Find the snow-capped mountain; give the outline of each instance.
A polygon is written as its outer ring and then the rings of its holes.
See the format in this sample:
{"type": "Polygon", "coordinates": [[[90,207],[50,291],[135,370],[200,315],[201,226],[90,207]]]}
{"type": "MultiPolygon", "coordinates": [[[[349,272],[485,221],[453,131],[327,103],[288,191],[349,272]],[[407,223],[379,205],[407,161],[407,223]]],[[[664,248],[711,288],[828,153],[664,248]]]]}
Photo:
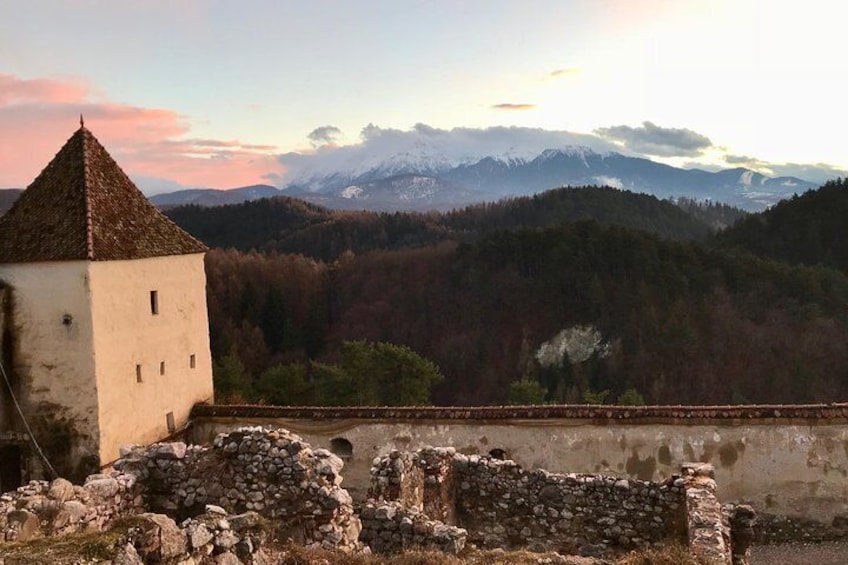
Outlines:
{"type": "Polygon", "coordinates": [[[282,189],[261,185],[229,190],[194,189],[156,195],[150,199],[161,207],[189,204],[213,206],[281,195],[291,196],[336,209],[361,209],[385,211],[414,210],[447,210],[479,202],[492,201],[511,196],[528,195],[563,186],[601,185],[654,195],[661,198],[684,197],[722,202],[751,211],[761,210],[783,199],[815,187],[813,183],[793,177],[770,178],[752,170],[737,168],[713,172],[697,169],[683,169],[615,152],[574,145],[531,152],[511,146],[494,147],[495,154],[481,155],[483,148],[472,146],[442,150],[437,143],[417,143],[399,147],[397,151],[381,154],[347,153],[341,149],[315,162],[321,166],[298,166],[288,185],[282,189]]]}
{"type": "Polygon", "coordinates": [[[418,210],[439,210],[446,211],[473,203],[492,200],[491,194],[467,189],[462,186],[435,176],[429,176],[418,174],[400,174],[376,180],[348,185],[338,191],[302,194],[298,196],[314,203],[318,203],[334,209],[364,209],[387,211],[418,210]]]}
{"type": "Polygon", "coordinates": [[[350,163],[323,176],[316,170],[302,171],[289,186],[290,193],[303,192],[302,198],[334,207],[389,210],[406,209],[434,209],[519,195],[527,195],[562,186],[602,185],[652,194],[662,198],[682,196],[724,202],[750,210],[760,210],[781,199],[814,187],[813,183],[792,177],[769,178],[759,173],[741,168],[713,172],[697,169],[682,169],[644,159],[613,152],[599,152],[584,146],[570,146],[558,149],[547,149],[532,156],[515,151],[480,158],[441,154],[429,147],[420,155],[410,151],[397,152],[385,161],[350,163]]]}

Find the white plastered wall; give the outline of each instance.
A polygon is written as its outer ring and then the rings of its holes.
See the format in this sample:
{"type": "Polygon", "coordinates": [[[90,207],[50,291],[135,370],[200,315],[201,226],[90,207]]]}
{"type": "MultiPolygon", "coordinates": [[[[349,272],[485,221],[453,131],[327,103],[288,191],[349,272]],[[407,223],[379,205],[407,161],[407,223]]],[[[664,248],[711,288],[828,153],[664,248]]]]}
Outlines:
{"type": "Polygon", "coordinates": [[[125,261],[92,262],[90,268],[94,345],[99,406],[101,464],[105,464],[118,458],[120,445],[128,443],[151,443],[168,436],[167,414],[172,412],[176,428],[185,424],[194,403],[212,400],[212,373],[206,302],[203,253],[125,261]],[[151,312],[150,291],[158,293],[158,315],[151,312]],[[137,382],[136,365],[141,365],[141,382],[137,382]],[[190,355],[195,355],[195,368],[190,367],[190,355]],[[164,374],[160,374],[160,365],[164,361],[164,374]]]}
{"type": "Polygon", "coordinates": [[[38,427],[39,419],[44,418],[69,425],[82,437],[72,446],[71,457],[76,461],[87,455],[97,455],[98,426],[97,392],[94,377],[93,331],[90,304],[90,290],[87,261],[66,261],[11,264],[0,264],[0,279],[12,288],[13,312],[11,321],[14,333],[14,377],[20,384],[20,399],[32,425],[38,427]]]}

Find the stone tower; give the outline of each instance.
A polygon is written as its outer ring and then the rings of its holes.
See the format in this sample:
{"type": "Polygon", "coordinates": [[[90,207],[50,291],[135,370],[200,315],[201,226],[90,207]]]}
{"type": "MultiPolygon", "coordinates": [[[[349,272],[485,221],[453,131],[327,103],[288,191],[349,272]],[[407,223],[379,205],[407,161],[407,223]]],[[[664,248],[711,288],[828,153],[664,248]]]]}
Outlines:
{"type": "Polygon", "coordinates": [[[0,379],[0,450],[6,448],[6,483],[15,475],[9,459],[18,450],[23,479],[40,475],[45,467],[29,439],[28,427],[58,474],[78,478],[118,458],[120,444],[155,442],[184,426],[193,404],[213,399],[203,257],[207,248],[161,214],[142,194],[87,128],[81,126],[0,221],[0,353],[15,399],[0,379]],[[13,405],[16,398],[24,414],[23,419],[13,405]]]}

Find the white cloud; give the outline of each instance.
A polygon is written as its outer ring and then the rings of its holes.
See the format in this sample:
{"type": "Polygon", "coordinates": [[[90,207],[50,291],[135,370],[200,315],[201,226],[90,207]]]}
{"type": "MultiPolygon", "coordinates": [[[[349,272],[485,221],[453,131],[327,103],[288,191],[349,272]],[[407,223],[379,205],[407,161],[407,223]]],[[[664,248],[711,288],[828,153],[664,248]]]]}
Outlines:
{"type": "Polygon", "coordinates": [[[650,121],[646,121],[639,127],[634,127],[623,125],[595,129],[595,133],[603,137],[621,143],[623,147],[639,153],[649,155],[666,157],[693,156],[700,155],[706,149],[712,147],[712,143],[709,138],[692,130],[684,128],[669,128],[658,126],[650,121]]]}
{"type": "Polygon", "coordinates": [[[615,145],[595,135],[521,127],[456,128],[442,129],[419,123],[408,130],[385,128],[370,123],[362,129],[359,143],[343,146],[323,145],[311,151],[295,152],[279,155],[279,161],[289,172],[284,181],[308,185],[309,179],[333,173],[340,173],[354,177],[378,166],[385,166],[390,173],[392,168],[416,163],[433,171],[477,161],[489,155],[505,159],[516,158],[533,159],[546,149],[556,149],[571,146],[585,146],[598,152],[621,151],[615,145]]]}

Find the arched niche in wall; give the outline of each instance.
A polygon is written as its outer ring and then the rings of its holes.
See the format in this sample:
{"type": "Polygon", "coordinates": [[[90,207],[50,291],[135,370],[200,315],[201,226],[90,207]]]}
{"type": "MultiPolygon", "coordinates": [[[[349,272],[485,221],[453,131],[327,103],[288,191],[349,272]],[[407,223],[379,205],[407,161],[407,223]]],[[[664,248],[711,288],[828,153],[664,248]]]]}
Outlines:
{"type": "Polygon", "coordinates": [[[330,451],[341,459],[345,461],[352,459],[353,455],[353,446],[350,441],[344,438],[333,438],[330,443],[330,451]]]}
{"type": "Polygon", "coordinates": [[[502,460],[506,460],[508,457],[506,450],[499,448],[494,448],[489,451],[489,456],[495,459],[502,460]]]}

